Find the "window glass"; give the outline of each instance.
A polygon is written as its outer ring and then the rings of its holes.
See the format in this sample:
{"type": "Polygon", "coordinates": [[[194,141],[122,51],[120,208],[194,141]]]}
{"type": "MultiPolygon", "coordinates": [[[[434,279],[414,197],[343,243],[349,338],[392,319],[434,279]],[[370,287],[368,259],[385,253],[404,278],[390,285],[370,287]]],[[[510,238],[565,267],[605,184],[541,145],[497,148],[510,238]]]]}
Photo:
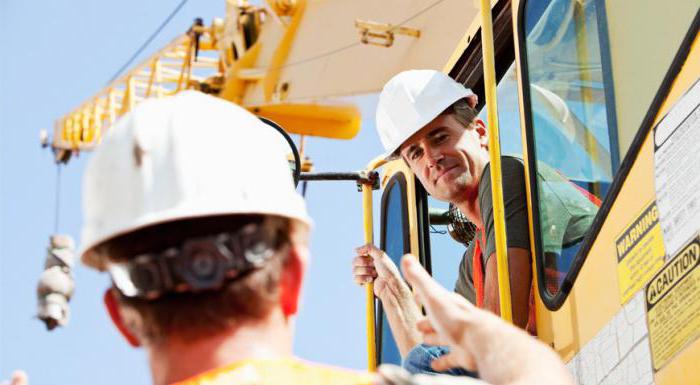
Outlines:
{"type": "MultiPolygon", "coordinates": [[[[457,278],[459,274],[459,270],[461,259],[466,249],[466,246],[454,240],[448,233],[446,224],[430,224],[430,241],[431,271],[433,278],[437,281],[444,287],[450,290],[454,289],[457,278]]],[[[448,210],[448,204],[437,200],[429,196],[428,201],[429,210],[433,215],[444,212],[448,210]]]]}
{"type": "MultiPolygon", "coordinates": [[[[410,251],[409,234],[405,193],[406,179],[402,173],[397,173],[388,184],[382,197],[381,238],[380,248],[398,265],[402,256],[410,251]]],[[[401,364],[401,357],[393,337],[388,321],[379,301],[377,301],[377,316],[380,323],[377,327],[379,342],[377,349],[379,355],[378,362],[383,363],[401,364]]]]}
{"type": "Polygon", "coordinates": [[[536,207],[535,224],[539,226],[538,251],[540,278],[548,295],[552,296],[558,293],[616,171],[618,159],[615,127],[609,126],[606,96],[612,95],[610,89],[606,90],[595,0],[539,0],[527,2],[524,7],[526,92],[525,105],[531,154],[530,170],[536,207]]]}
{"type": "MultiPolygon", "coordinates": [[[[501,151],[502,155],[514,156],[522,159],[523,154],[522,137],[518,99],[517,80],[517,76],[515,70],[515,62],[513,62],[499,82],[497,86],[497,104],[501,151]]],[[[488,128],[487,108],[483,107],[477,116],[484,121],[488,128]]]]}

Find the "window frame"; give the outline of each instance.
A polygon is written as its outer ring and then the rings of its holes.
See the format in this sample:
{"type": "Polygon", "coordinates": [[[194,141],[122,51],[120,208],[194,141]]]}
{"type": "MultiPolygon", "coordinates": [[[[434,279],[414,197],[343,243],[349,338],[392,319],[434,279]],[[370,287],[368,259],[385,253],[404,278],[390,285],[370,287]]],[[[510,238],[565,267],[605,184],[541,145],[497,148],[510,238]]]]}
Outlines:
{"type": "MultiPolygon", "coordinates": [[[[552,311],[558,310],[566,300],[600,229],[628,171],[623,173],[623,164],[630,168],[633,161],[628,159],[634,151],[634,158],[639,149],[630,148],[627,152],[623,163],[619,163],[619,149],[612,69],[608,31],[604,0],[595,0],[596,14],[605,98],[606,114],[611,151],[611,162],[613,173],[611,185],[586,235],[580,248],[574,258],[557,293],[553,295],[547,291],[546,285],[539,284],[538,289],[540,297],[547,308],[552,311]]],[[[521,0],[518,5],[516,30],[517,36],[516,46],[518,50],[520,61],[519,75],[521,76],[522,111],[523,119],[521,123],[525,131],[525,145],[532,207],[532,222],[534,238],[534,255],[538,282],[545,282],[539,207],[539,193],[537,187],[537,178],[535,144],[531,107],[530,86],[527,56],[527,40],[525,28],[525,7],[529,0],[521,0]]]]}
{"type": "MultiPolygon", "coordinates": [[[[390,192],[397,184],[400,192],[401,206],[401,213],[403,229],[403,246],[404,254],[410,252],[410,227],[408,213],[408,199],[407,178],[403,171],[397,171],[389,180],[384,189],[381,200],[380,229],[380,248],[384,251],[386,243],[386,233],[387,203],[390,192]]],[[[375,345],[377,357],[377,363],[382,363],[382,355],[383,327],[384,311],[381,301],[375,297],[375,307],[376,311],[375,326],[376,333],[375,338],[375,345]]]]}
{"type": "Polygon", "coordinates": [[[428,194],[418,179],[414,177],[414,183],[415,189],[417,225],[418,243],[419,247],[418,252],[418,257],[421,264],[428,273],[432,276],[432,262],[431,255],[430,232],[429,206],[428,203],[428,194]]]}

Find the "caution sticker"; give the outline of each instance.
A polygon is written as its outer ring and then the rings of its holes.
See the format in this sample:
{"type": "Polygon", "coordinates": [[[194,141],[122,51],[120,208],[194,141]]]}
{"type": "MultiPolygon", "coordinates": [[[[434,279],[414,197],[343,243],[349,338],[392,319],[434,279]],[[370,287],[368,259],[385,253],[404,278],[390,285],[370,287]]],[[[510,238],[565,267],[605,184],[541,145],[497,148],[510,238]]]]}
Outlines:
{"type": "Polygon", "coordinates": [[[621,298],[623,304],[633,297],[663,265],[665,252],[656,202],[652,202],[634,219],[616,239],[616,247],[618,262],[618,279],[621,298]]]}
{"type": "Polygon", "coordinates": [[[657,371],[678,352],[700,336],[700,267],[700,238],[696,238],[685,247],[673,258],[664,267],[649,283],[646,288],[646,302],[647,318],[653,365],[657,371]]]}

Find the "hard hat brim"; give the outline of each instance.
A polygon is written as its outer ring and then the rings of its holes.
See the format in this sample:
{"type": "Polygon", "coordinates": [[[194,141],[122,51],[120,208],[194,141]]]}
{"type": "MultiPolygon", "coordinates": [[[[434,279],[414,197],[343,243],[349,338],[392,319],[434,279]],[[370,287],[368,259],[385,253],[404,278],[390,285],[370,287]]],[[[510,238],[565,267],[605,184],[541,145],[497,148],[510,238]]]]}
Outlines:
{"type": "Polygon", "coordinates": [[[169,210],[159,213],[158,218],[146,218],[132,226],[115,230],[107,236],[94,238],[83,244],[79,253],[82,262],[86,265],[101,271],[107,271],[107,263],[104,257],[96,252],[99,247],[123,236],[130,234],[149,228],[156,227],[163,224],[191,219],[218,217],[230,217],[244,215],[251,215],[274,216],[287,218],[296,222],[304,226],[309,229],[313,226],[313,222],[309,216],[301,216],[292,214],[292,210],[287,214],[283,213],[278,208],[272,208],[268,211],[259,209],[251,210],[227,210],[211,211],[196,213],[191,212],[179,214],[177,212],[182,210],[169,210]]]}

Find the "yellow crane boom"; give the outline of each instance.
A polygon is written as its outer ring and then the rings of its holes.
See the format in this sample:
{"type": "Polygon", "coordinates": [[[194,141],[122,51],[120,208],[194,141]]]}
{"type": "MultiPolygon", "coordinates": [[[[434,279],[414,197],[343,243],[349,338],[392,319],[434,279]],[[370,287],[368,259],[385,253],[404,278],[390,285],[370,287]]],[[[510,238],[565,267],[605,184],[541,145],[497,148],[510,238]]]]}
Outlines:
{"type": "Polygon", "coordinates": [[[106,86],[95,95],[56,121],[51,145],[58,161],[67,162],[72,153],[92,150],[116,119],[145,99],[166,96],[188,89],[194,89],[219,96],[245,107],[258,115],[274,120],[291,133],[345,139],[351,139],[360,129],[360,113],[354,105],[336,101],[339,97],[377,92],[388,78],[400,70],[411,68],[447,68],[456,48],[464,44],[467,27],[478,14],[478,7],[459,0],[386,0],[379,4],[370,0],[309,1],[305,0],[268,0],[265,7],[251,5],[243,0],[227,0],[226,18],[213,20],[208,26],[198,19],[188,31],[106,86]]]}

